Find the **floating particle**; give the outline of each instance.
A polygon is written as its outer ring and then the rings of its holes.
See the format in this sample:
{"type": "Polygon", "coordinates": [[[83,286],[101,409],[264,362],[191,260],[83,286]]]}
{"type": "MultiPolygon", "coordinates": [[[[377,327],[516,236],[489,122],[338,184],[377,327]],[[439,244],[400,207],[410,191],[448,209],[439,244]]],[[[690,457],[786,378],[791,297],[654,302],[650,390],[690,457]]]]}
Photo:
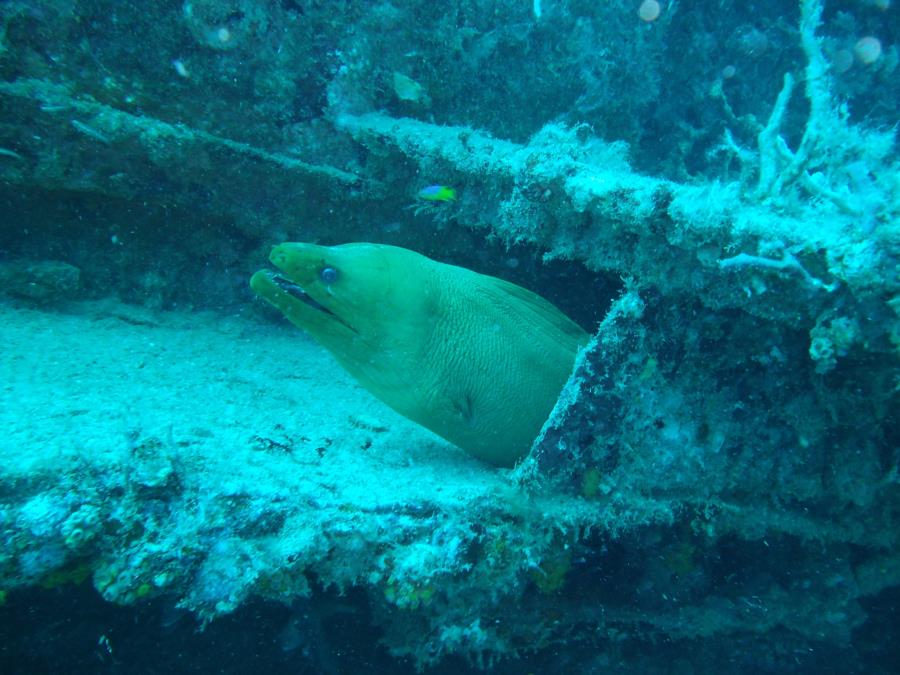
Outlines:
{"type": "Polygon", "coordinates": [[[757,56],[769,50],[770,45],[770,41],[766,33],[752,26],[743,26],[738,31],[736,40],[738,49],[747,56],[753,57],[757,56]]]}
{"type": "Polygon", "coordinates": [[[865,64],[871,64],[878,60],[881,55],[882,49],[880,40],[873,36],[866,36],[857,41],[854,47],[854,54],[859,61],[865,64]]]}
{"type": "Polygon", "coordinates": [[[848,49],[840,49],[833,54],[832,59],[832,64],[834,71],[840,74],[849,70],[853,66],[854,56],[848,49]]]}
{"type": "Polygon", "coordinates": [[[723,79],[729,79],[733,78],[736,74],[736,70],[735,66],[731,65],[726,65],[722,70],[721,74],[723,79]]]}
{"type": "Polygon", "coordinates": [[[395,71],[393,74],[393,86],[395,94],[399,100],[418,104],[427,101],[428,97],[423,86],[411,78],[399,72],[395,71]]]}
{"type": "Polygon", "coordinates": [[[639,7],[638,14],[641,19],[646,22],[651,22],[655,20],[659,17],[661,10],[660,3],[656,0],[644,0],[639,7]]]}
{"type": "Polygon", "coordinates": [[[178,75],[184,78],[189,78],[189,72],[184,63],[180,59],[176,59],[172,61],[172,65],[178,75]]]}

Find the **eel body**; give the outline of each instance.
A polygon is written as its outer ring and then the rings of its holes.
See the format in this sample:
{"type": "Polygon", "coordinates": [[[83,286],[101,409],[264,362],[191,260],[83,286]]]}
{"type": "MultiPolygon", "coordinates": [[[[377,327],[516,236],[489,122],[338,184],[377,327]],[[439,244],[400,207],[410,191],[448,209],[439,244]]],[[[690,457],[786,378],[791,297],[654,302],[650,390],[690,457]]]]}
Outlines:
{"type": "Polygon", "coordinates": [[[549,415],[573,367],[576,352],[589,336],[552,304],[532,292],[508,282],[456,266],[440,263],[405,248],[360,242],[329,247],[303,243],[284,243],[273,248],[269,259],[279,271],[260,270],[251,277],[251,288],[327,349],[360,384],[393,409],[482,460],[498,466],[510,466],[525,455],[549,415]]]}

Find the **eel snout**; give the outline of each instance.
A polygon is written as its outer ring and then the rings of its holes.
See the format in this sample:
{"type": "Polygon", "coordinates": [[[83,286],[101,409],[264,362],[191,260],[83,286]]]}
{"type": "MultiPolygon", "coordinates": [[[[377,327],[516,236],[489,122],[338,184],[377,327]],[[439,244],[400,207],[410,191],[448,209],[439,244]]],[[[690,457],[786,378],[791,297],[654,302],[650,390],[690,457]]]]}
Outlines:
{"type": "Polygon", "coordinates": [[[261,289],[267,284],[287,294],[292,298],[317,311],[327,315],[332,319],[344,326],[349,330],[358,335],[358,331],[340,316],[314,298],[300,285],[279,273],[269,270],[259,270],[251,280],[251,288],[277,306],[279,306],[272,298],[270,294],[261,289]]]}

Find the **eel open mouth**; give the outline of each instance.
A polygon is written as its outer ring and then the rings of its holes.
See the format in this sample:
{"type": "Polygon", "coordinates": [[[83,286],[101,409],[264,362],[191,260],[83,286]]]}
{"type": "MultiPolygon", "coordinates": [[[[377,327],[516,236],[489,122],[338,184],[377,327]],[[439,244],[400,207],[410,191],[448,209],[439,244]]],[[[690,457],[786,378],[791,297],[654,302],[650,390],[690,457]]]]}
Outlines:
{"type": "Polygon", "coordinates": [[[301,286],[279,274],[269,271],[267,273],[270,280],[283,291],[307,305],[330,316],[353,332],[359,334],[355,328],[329,309],[317,301],[306,292],[301,286]]]}
{"type": "Polygon", "coordinates": [[[334,313],[311,297],[303,288],[294,282],[278,274],[270,272],[269,277],[279,288],[317,310],[336,316],[334,313]]]}

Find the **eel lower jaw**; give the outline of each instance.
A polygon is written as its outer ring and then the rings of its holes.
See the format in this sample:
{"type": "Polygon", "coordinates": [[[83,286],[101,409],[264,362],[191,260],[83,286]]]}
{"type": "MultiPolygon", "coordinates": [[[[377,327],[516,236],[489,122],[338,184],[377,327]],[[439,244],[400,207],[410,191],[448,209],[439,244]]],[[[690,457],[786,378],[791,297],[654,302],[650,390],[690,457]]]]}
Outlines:
{"type": "Polygon", "coordinates": [[[354,333],[358,334],[357,330],[339,316],[313,298],[299,285],[287,278],[279,274],[272,272],[268,272],[269,279],[280,289],[289,295],[299,300],[314,309],[329,315],[336,321],[343,325],[354,333]]]}

